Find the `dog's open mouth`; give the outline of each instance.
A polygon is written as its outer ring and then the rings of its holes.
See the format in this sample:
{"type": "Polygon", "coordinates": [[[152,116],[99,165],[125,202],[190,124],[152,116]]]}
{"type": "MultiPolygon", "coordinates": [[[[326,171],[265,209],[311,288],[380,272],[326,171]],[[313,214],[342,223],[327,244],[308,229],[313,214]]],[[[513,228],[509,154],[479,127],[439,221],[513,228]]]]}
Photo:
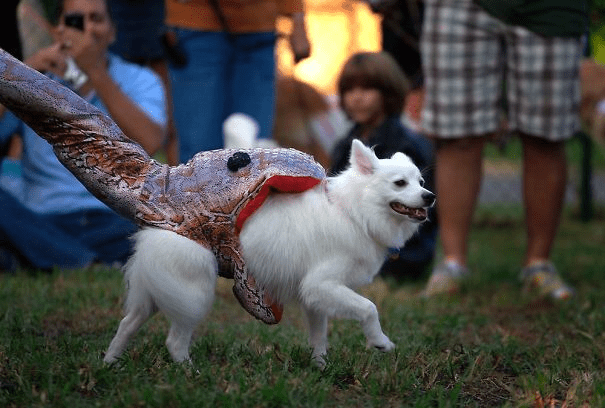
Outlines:
{"type": "Polygon", "coordinates": [[[391,202],[390,205],[393,210],[398,213],[409,217],[416,220],[423,221],[427,219],[428,213],[427,208],[414,208],[408,207],[398,202],[391,202]]]}

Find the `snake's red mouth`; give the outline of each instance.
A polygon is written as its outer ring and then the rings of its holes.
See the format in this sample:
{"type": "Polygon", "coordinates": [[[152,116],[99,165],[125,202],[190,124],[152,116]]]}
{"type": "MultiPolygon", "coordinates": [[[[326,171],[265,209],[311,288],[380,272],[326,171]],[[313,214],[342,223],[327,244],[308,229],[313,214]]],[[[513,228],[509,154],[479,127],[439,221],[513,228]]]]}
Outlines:
{"type": "Polygon", "coordinates": [[[414,208],[408,207],[403,204],[399,202],[391,202],[390,207],[396,212],[402,215],[408,216],[410,218],[414,220],[423,221],[427,220],[428,214],[427,208],[414,208]]]}

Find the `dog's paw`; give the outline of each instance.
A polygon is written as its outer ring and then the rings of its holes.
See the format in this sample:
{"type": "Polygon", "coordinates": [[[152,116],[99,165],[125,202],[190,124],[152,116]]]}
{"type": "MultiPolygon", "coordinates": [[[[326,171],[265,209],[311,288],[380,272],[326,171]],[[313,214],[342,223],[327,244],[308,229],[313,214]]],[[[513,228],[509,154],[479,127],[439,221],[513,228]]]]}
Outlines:
{"type": "Polygon", "coordinates": [[[118,356],[106,353],[103,358],[103,363],[107,365],[111,365],[115,364],[118,360],[118,356]]]}
{"type": "Polygon", "coordinates": [[[383,352],[387,352],[392,350],[395,348],[395,344],[385,335],[383,334],[380,339],[369,342],[368,343],[368,348],[373,347],[383,352]]]}
{"type": "Polygon", "coordinates": [[[327,364],[325,359],[325,355],[320,355],[322,354],[318,355],[313,355],[311,359],[312,363],[318,368],[321,370],[324,370],[327,364]]]}

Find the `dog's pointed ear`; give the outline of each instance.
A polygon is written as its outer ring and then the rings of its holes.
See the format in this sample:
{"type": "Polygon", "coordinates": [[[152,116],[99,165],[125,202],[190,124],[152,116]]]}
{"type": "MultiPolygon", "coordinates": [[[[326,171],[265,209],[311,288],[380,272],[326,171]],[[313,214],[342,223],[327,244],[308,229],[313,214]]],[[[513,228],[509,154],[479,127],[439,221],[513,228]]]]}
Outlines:
{"type": "Polygon", "coordinates": [[[352,143],[350,162],[351,166],[359,172],[360,174],[369,175],[373,173],[377,165],[378,159],[373,151],[369,148],[365,146],[362,142],[355,138],[352,143]]]}

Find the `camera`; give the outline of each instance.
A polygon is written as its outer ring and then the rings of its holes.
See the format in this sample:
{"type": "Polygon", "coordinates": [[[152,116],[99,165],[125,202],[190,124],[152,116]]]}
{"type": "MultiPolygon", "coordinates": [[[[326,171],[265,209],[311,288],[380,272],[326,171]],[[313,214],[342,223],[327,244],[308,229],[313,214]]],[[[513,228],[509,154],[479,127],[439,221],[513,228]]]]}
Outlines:
{"type": "Polygon", "coordinates": [[[82,14],[76,13],[72,13],[64,16],[64,25],[68,27],[74,28],[81,31],[84,31],[84,15],[82,14]]]}
{"type": "Polygon", "coordinates": [[[77,66],[73,58],[70,57],[66,60],[67,68],[63,76],[63,80],[74,90],[78,90],[87,82],[88,78],[86,74],[77,66]]]}

